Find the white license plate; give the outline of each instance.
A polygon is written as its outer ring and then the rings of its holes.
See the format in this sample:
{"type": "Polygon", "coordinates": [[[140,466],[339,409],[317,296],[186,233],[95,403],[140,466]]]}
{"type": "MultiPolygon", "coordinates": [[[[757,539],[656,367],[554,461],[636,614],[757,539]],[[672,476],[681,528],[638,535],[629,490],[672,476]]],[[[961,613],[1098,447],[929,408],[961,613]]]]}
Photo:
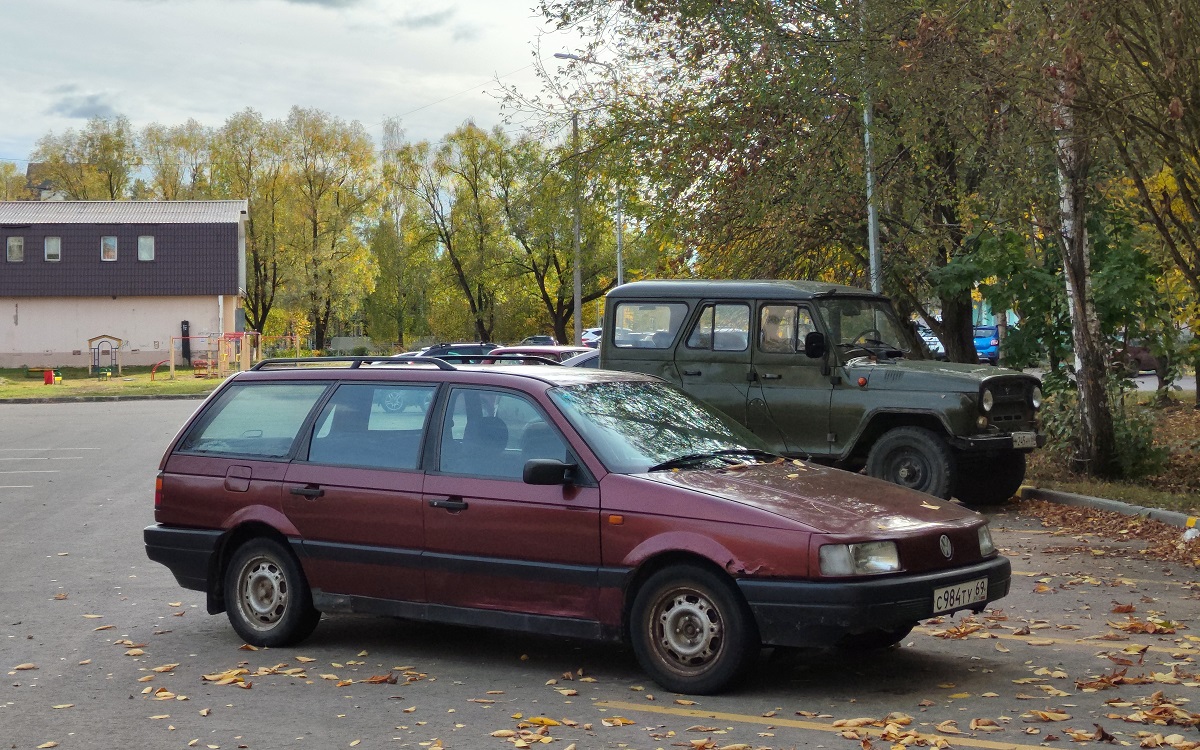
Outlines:
{"type": "Polygon", "coordinates": [[[1017,449],[1032,448],[1037,448],[1037,436],[1036,432],[1013,432],[1012,439],[1013,448],[1017,449]]]}
{"type": "Polygon", "coordinates": [[[987,577],[946,587],[934,589],[934,613],[941,613],[987,600],[987,577]]]}

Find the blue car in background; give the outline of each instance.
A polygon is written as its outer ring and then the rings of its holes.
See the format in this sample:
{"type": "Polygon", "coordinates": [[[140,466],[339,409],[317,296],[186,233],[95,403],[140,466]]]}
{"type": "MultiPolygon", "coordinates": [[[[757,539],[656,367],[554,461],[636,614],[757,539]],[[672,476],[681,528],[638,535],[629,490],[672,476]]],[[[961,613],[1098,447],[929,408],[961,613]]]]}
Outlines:
{"type": "Polygon", "coordinates": [[[975,326],[974,331],[974,343],[979,361],[998,366],[999,356],[999,335],[997,326],[975,326]]]}

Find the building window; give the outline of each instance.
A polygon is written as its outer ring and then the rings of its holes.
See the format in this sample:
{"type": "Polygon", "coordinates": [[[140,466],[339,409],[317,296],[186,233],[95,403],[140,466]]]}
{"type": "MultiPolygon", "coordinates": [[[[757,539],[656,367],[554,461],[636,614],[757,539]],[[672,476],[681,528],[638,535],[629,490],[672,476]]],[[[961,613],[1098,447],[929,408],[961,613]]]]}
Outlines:
{"type": "Polygon", "coordinates": [[[101,261],[116,261],[118,246],[116,236],[101,236],[101,261]]]}
{"type": "Polygon", "coordinates": [[[47,262],[57,262],[61,260],[61,237],[46,237],[44,247],[44,257],[47,262]]]}
{"type": "Polygon", "coordinates": [[[7,238],[7,262],[22,262],[24,258],[24,237],[10,237],[7,238]]]}
{"type": "Polygon", "coordinates": [[[155,253],[155,240],[154,236],[138,236],[138,243],[137,256],[139,261],[153,261],[155,253]]]}

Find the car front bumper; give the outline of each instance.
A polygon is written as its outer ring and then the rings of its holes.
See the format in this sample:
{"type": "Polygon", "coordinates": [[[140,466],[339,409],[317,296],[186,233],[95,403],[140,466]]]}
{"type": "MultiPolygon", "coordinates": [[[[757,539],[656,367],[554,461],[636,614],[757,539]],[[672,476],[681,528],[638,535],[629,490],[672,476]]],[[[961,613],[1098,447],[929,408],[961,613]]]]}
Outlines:
{"type": "Polygon", "coordinates": [[[1007,557],[998,557],[968,566],[920,574],[891,576],[872,580],[838,581],[783,581],[739,579],[737,583],[756,619],[762,643],[766,645],[805,647],[823,647],[835,645],[847,635],[912,626],[920,620],[957,611],[934,612],[934,590],[986,577],[988,581],[987,600],[958,608],[979,610],[1008,594],[1012,567],[1007,557]]]}

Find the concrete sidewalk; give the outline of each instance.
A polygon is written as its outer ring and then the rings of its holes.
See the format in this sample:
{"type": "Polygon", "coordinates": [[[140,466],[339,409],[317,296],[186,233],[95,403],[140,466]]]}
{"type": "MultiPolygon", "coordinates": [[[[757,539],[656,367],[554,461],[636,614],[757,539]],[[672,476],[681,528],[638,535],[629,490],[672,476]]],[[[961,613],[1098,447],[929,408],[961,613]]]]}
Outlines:
{"type": "Polygon", "coordinates": [[[1017,497],[1023,499],[1042,500],[1067,505],[1087,507],[1132,516],[1139,516],[1182,528],[1197,528],[1200,524],[1200,518],[1179,512],[1135,505],[1114,500],[1028,486],[1023,486],[1018,490],[1017,497]]]}

